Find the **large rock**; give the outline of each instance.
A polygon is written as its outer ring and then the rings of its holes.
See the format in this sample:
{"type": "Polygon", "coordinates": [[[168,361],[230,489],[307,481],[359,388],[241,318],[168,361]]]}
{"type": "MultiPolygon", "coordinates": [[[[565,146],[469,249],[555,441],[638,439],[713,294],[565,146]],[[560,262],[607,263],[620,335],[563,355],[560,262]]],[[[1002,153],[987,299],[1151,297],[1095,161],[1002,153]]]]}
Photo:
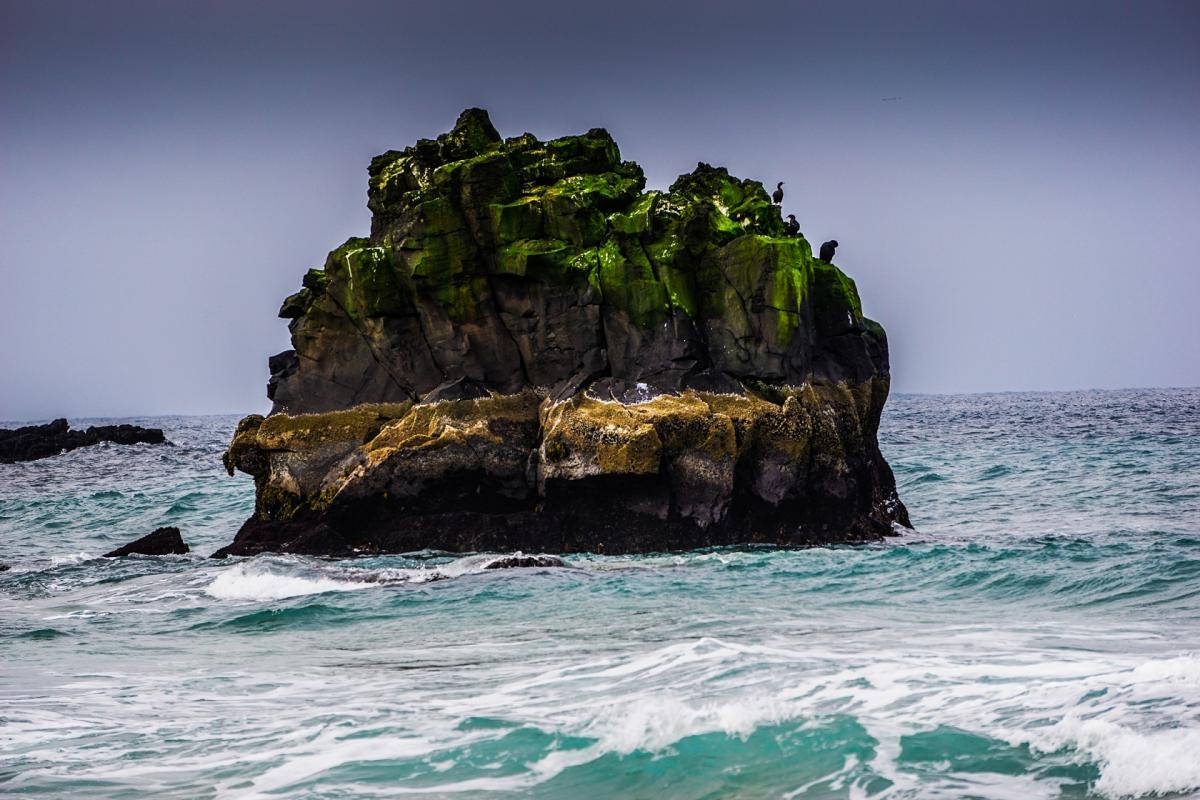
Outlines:
{"type": "Polygon", "coordinates": [[[85,430],[71,429],[66,419],[57,419],[50,423],[11,429],[0,429],[0,463],[35,460],[59,454],[63,452],[108,441],[119,444],[133,444],[137,443],[164,444],[166,440],[162,429],[150,429],[126,424],[113,426],[92,426],[85,430]]]}
{"type": "Polygon", "coordinates": [[[161,527],[151,533],[105,554],[104,557],[121,557],[134,554],[153,555],[185,554],[189,552],[189,546],[183,541],[180,530],[175,527],[161,527]]]}
{"type": "Polygon", "coordinates": [[[881,327],[863,316],[855,284],[835,266],[815,258],[805,238],[789,235],[762,185],[703,164],[664,191],[644,192],[644,176],[603,129],[542,143],[530,134],[502,141],[483,111],[466,110],[451,133],[373,159],[369,171],[370,237],[347,240],[283,302],[294,349],[270,358],[272,414],[243,419],[225,457],[226,466],[256,477],[257,511],[222,554],[276,550],[337,555],[432,548],[623,552],[745,542],[793,544],[878,538],[908,519],[875,438],[889,383],[886,337],[881,327]]]}

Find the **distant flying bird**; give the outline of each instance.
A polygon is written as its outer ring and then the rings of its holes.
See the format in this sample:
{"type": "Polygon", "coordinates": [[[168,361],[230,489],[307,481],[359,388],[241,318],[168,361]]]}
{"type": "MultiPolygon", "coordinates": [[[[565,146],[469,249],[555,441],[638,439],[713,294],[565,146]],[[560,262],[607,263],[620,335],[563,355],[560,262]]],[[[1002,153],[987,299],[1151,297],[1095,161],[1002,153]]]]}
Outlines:
{"type": "Polygon", "coordinates": [[[784,195],[783,186],[785,182],[778,182],[776,190],[773,192],[772,197],[773,203],[778,206],[781,206],[784,195]]]}
{"type": "Polygon", "coordinates": [[[794,214],[787,215],[788,222],[785,229],[788,236],[797,236],[799,233],[800,226],[794,214]]]}
{"type": "Polygon", "coordinates": [[[897,101],[903,98],[900,96],[893,96],[881,98],[882,101],[885,102],[897,101]]]}

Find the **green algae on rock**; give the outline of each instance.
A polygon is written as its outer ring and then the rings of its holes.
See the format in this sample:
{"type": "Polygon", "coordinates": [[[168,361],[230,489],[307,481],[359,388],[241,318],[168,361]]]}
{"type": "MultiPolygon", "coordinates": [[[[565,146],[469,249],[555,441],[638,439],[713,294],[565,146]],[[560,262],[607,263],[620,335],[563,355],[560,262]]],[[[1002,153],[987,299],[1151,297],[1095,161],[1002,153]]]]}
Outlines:
{"type": "Polygon", "coordinates": [[[367,172],[371,235],[346,241],[282,303],[295,348],[270,359],[272,415],[242,422],[225,463],[256,476],[259,506],[227,553],[289,550],[318,554],[420,549],[652,550],[749,541],[791,544],[876,538],[908,520],[875,437],[890,379],[884,329],[863,316],[855,283],[835,266],[815,258],[806,239],[790,236],[763,186],[703,163],[663,191],[645,191],[645,177],[603,129],[543,142],[530,134],[503,140],[482,110],[468,109],[450,133],[375,157],[367,172]]]}

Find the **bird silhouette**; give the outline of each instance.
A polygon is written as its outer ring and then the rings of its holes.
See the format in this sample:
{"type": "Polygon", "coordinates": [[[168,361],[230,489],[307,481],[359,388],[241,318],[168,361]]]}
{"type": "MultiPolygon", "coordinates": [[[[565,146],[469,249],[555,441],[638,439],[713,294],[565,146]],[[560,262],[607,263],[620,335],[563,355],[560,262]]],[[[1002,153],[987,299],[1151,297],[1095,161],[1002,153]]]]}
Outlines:
{"type": "Polygon", "coordinates": [[[787,236],[795,236],[799,235],[800,226],[794,214],[787,215],[788,221],[785,229],[787,236]]]}
{"type": "Polygon", "coordinates": [[[835,250],[838,246],[838,242],[835,240],[829,240],[821,245],[819,253],[819,258],[827,263],[831,263],[834,256],[835,250]]]}
{"type": "Polygon", "coordinates": [[[773,203],[778,206],[781,206],[784,195],[783,186],[785,182],[779,182],[775,191],[773,192],[772,197],[773,203]]]}

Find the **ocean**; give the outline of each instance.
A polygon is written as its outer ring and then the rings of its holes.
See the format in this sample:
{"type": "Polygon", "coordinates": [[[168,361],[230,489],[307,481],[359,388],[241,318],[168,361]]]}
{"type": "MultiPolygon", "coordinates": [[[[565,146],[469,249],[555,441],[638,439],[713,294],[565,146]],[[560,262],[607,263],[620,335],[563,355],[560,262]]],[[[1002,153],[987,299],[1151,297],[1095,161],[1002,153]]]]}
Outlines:
{"type": "Polygon", "coordinates": [[[569,555],[567,568],[484,570],[489,555],[415,554],[347,561],[278,556],[212,562],[205,556],[231,539],[254,505],[250,477],[227,477],[218,460],[237,417],[170,417],[127,420],[165,429],[173,447],[102,445],[0,470],[0,601],[0,796],[125,798],[1043,798],[1200,797],[1200,389],[1166,389],[954,396],[894,395],[880,437],[917,530],[877,545],[796,550],[744,548],[620,557],[569,555]],[[163,525],[179,526],[193,554],[104,560],[102,553],[163,525]]]}

